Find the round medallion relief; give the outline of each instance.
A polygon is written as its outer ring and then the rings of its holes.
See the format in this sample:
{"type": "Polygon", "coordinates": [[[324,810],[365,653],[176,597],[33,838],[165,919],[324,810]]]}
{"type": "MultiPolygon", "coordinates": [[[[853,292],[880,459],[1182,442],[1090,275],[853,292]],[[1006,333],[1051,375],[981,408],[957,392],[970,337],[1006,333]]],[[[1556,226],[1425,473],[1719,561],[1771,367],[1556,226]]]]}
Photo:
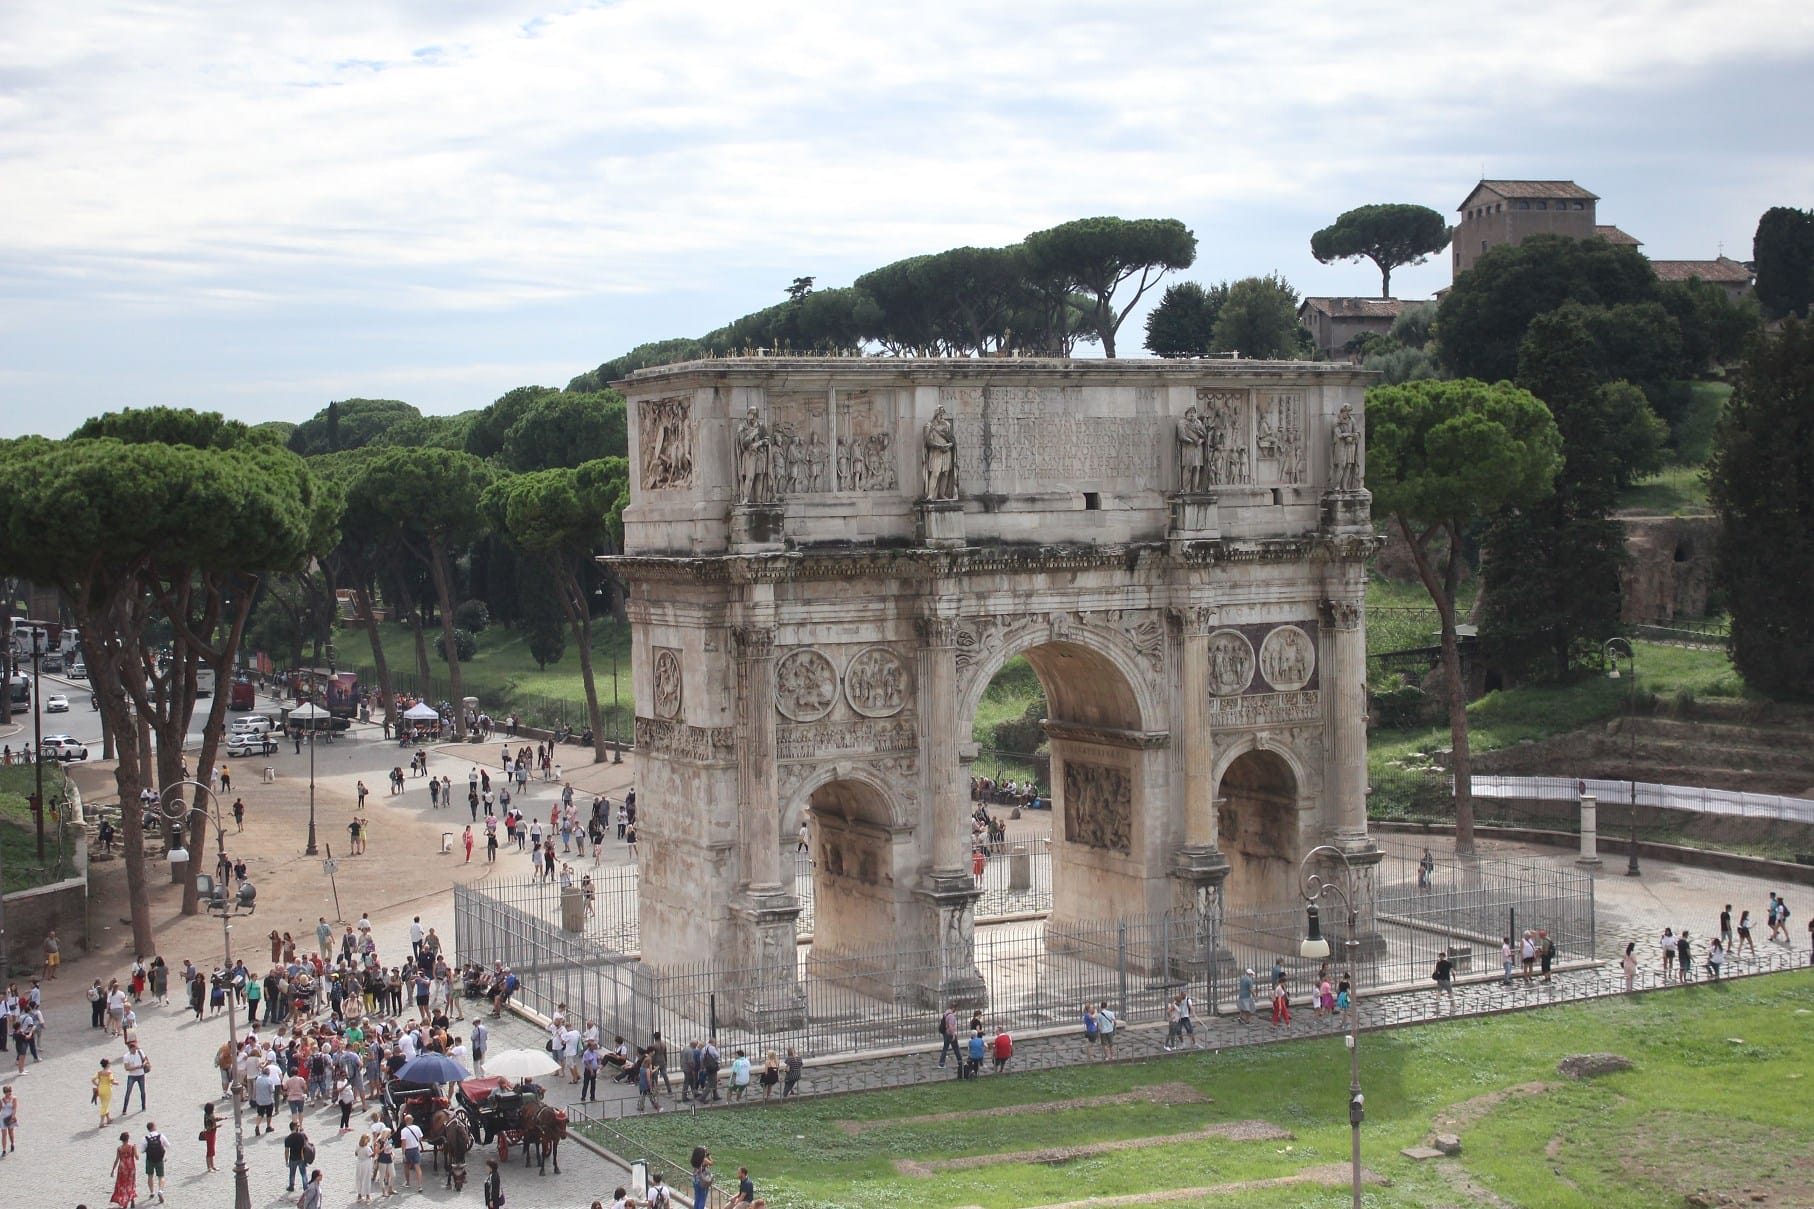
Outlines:
{"type": "Polygon", "coordinates": [[[847,701],[856,712],[866,717],[877,718],[890,717],[901,712],[905,705],[911,688],[909,673],[903,661],[891,650],[881,647],[871,647],[857,654],[847,667],[844,679],[844,690],[847,701]]]}
{"type": "Polygon", "coordinates": [[[825,655],[815,649],[798,649],[778,661],[775,673],[775,693],[776,707],[782,715],[796,722],[813,722],[830,712],[838,693],[838,678],[834,667],[825,655]]]}
{"type": "Polygon", "coordinates": [[[1237,630],[1225,629],[1212,633],[1208,638],[1209,684],[1211,693],[1218,696],[1237,695],[1245,691],[1252,682],[1255,664],[1255,657],[1252,645],[1246,637],[1237,630]]]}
{"type": "Polygon", "coordinates": [[[1266,681],[1275,691],[1288,692],[1300,690],[1310,679],[1314,670],[1316,658],[1315,645],[1306,633],[1297,626],[1285,625],[1271,630],[1262,642],[1260,650],[1260,670],[1266,681]]]}
{"type": "Polygon", "coordinates": [[[683,682],[678,652],[669,648],[658,648],[654,657],[653,707],[656,717],[673,721],[680,715],[682,702],[683,682]]]}

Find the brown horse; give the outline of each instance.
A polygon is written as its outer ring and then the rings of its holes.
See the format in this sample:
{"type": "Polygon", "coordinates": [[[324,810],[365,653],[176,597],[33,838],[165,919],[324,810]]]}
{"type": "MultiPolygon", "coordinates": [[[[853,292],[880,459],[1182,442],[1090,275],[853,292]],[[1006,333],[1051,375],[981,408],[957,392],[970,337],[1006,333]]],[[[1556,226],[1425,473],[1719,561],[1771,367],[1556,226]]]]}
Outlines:
{"type": "Polygon", "coordinates": [[[521,1134],[524,1142],[525,1166],[529,1165],[531,1148],[535,1148],[538,1159],[538,1175],[545,1175],[548,1162],[552,1160],[556,1175],[560,1174],[558,1159],[558,1146],[568,1133],[568,1118],[566,1112],[542,1103],[531,1103],[524,1106],[520,1120],[521,1134]]]}
{"type": "Polygon", "coordinates": [[[473,1137],[462,1115],[454,1115],[447,1123],[441,1139],[441,1147],[445,1150],[448,1164],[447,1187],[457,1192],[463,1190],[467,1173],[466,1166],[467,1158],[473,1147],[473,1137]]]}

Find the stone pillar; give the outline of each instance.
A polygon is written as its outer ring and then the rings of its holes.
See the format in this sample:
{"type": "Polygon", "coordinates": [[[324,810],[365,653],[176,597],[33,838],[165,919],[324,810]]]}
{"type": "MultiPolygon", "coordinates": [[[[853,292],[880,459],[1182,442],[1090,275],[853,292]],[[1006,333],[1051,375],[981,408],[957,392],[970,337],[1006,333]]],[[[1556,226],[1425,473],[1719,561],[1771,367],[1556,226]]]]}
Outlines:
{"type": "Polygon", "coordinates": [[[720,1008],[734,1024],[757,1030],[796,1027],[805,1021],[805,993],[797,970],[796,925],[801,905],[782,880],[775,756],[775,663],[773,627],[763,624],[744,624],[731,630],[736,663],[738,706],[735,727],[737,757],[738,865],[743,894],[730,905],[730,944],[719,951],[733,956],[728,963],[738,971],[720,1008]]]}
{"type": "Polygon", "coordinates": [[[918,700],[922,730],[924,823],[932,831],[921,851],[928,860],[923,882],[914,892],[925,908],[925,945],[933,954],[924,989],[926,1007],[955,1003],[962,1007],[985,1006],[987,989],[974,963],[974,905],[981,895],[967,866],[967,783],[959,756],[955,624],[951,619],[932,617],[919,621],[921,644],[918,660],[918,700]]]}
{"type": "MultiPolygon", "coordinates": [[[[1347,852],[1347,864],[1331,856],[1320,857],[1308,870],[1352,892],[1356,912],[1361,956],[1365,960],[1384,954],[1388,946],[1379,928],[1376,912],[1379,870],[1384,855],[1382,850],[1370,847],[1364,850],[1347,852]]],[[[1319,901],[1323,928],[1332,946],[1332,961],[1338,960],[1343,953],[1347,935],[1346,913],[1336,896],[1319,901]]]]}
{"type": "Polygon", "coordinates": [[[1217,810],[1213,797],[1213,733],[1209,717],[1208,642],[1217,615],[1213,607],[1191,606],[1173,610],[1181,626],[1181,732],[1178,743],[1183,762],[1184,844],[1188,850],[1214,852],[1219,844],[1217,810]]]}
{"type": "Polygon", "coordinates": [[[1580,852],[1575,864],[1584,868],[1597,869],[1603,864],[1597,854],[1597,800],[1595,795],[1583,792],[1579,795],[1580,815],[1580,852]]]}
{"type": "Polygon", "coordinates": [[[1360,600],[1327,600],[1323,606],[1324,636],[1320,683],[1329,742],[1325,782],[1328,787],[1328,805],[1321,820],[1333,842],[1345,851],[1356,852],[1368,849],[1367,824],[1366,647],[1362,625],[1363,608],[1360,600]]]}
{"type": "MultiPolygon", "coordinates": [[[[1189,940],[1172,953],[1173,969],[1165,972],[1165,977],[1182,979],[1207,978],[1213,990],[1218,976],[1231,971],[1233,964],[1232,952],[1222,940],[1225,901],[1223,888],[1231,867],[1225,856],[1216,849],[1188,846],[1173,853],[1170,875],[1177,889],[1176,898],[1192,924],[1189,940]]],[[[1211,1000],[1221,997],[1218,989],[1211,1000]]]]}
{"type": "Polygon", "coordinates": [[[775,760],[775,676],[774,629],[766,625],[743,625],[733,630],[737,677],[738,711],[735,724],[738,759],[737,779],[741,848],[741,880],[753,891],[773,892],[782,889],[779,843],[779,812],[775,760]]]}

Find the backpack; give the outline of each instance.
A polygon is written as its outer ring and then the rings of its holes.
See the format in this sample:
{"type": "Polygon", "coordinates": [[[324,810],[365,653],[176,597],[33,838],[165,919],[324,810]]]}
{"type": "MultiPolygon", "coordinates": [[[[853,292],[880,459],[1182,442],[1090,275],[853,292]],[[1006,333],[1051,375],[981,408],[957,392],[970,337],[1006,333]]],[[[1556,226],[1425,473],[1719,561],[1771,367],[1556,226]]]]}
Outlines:
{"type": "Polygon", "coordinates": [[[313,1142],[311,1141],[304,1144],[301,1151],[303,1163],[313,1166],[316,1161],[316,1148],[313,1142]]]}
{"type": "Polygon", "coordinates": [[[670,1203],[670,1191],[666,1185],[656,1185],[649,1188],[647,1194],[647,1204],[650,1209],[667,1209],[670,1203]]]}
{"type": "Polygon", "coordinates": [[[154,1161],[161,1162],[165,1157],[165,1147],[162,1134],[154,1134],[147,1137],[145,1145],[145,1154],[148,1162],[154,1161]]]}

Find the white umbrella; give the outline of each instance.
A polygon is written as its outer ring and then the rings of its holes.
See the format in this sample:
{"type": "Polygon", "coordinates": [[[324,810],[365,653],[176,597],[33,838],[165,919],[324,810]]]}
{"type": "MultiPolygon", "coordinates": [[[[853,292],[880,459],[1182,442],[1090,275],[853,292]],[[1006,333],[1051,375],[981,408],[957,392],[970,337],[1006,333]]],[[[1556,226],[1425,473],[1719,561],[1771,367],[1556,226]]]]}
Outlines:
{"type": "Polygon", "coordinates": [[[404,711],[403,717],[413,721],[438,721],[440,717],[439,712],[426,703],[419,703],[404,711]]]}
{"type": "Polygon", "coordinates": [[[511,1049],[487,1056],[483,1064],[488,1075],[499,1076],[514,1079],[532,1078],[553,1073],[561,1068],[546,1052],[523,1049],[511,1049]]]}

